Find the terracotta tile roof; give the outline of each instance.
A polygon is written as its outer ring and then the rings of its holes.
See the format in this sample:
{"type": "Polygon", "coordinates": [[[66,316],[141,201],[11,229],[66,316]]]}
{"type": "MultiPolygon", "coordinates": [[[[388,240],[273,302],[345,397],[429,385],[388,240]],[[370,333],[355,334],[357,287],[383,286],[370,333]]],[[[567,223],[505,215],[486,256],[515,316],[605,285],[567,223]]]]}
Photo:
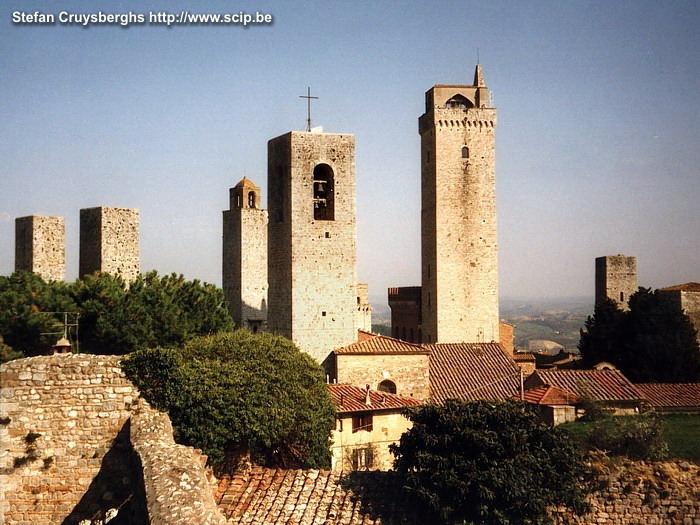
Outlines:
{"type": "Polygon", "coordinates": [[[668,287],[660,289],[663,291],[683,291],[696,292],[700,292],[700,283],[694,282],[691,282],[683,284],[668,287]]]}
{"type": "Polygon", "coordinates": [[[370,355],[375,354],[426,354],[429,352],[419,344],[410,343],[386,336],[378,335],[361,340],[344,347],[336,349],[334,353],[340,355],[366,354],[370,355]]]}
{"type": "Polygon", "coordinates": [[[513,360],[516,362],[535,362],[536,360],[534,354],[527,352],[525,353],[515,353],[513,356],[513,360]]]}
{"type": "Polygon", "coordinates": [[[634,385],[645,399],[654,407],[700,408],[700,383],[641,383],[634,385]]]}
{"type": "Polygon", "coordinates": [[[520,368],[508,356],[498,343],[461,343],[459,344],[432,344],[423,346],[430,351],[430,366],[431,400],[437,403],[443,402],[447,399],[452,398],[466,401],[480,399],[495,400],[508,399],[519,391],[520,377],[520,368]]]}
{"type": "MultiPolygon", "coordinates": [[[[544,385],[524,391],[524,401],[538,405],[546,405],[550,406],[557,405],[576,405],[581,401],[580,397],[574,393],[556,386],[544,385]]],[[[516,394],[512,399],[520,400],[520,395],[516,394]]]]}
{"type": "Polygon", "coordinates": [[[249,472],[222,479],[216,499],[220,510],[231,524],[263,524],[270,525],[293,524],[360,524],[367,525],[394,524],[417,525],[426,522],[416,512],[401,490],[401,483],[394,472],[355,472],[343,475],[327,471],[309,470],[284,470],[255,467],[249,472]]]}
{"type": "Polygon", "coordinates": [[[640,393],[630,381],[618,370],[565,370],[552,369],[548,370],[536,370],[525,382],[526,388],[544,385],[553,385],[570,391],[584,397],[588,396],[598,401],[639,401],[641,397],[640,393]]]}
{"type": "Polygon", "coordinates": [[[419,406],[420,402],[412,398],[405,398],[394,394],[378,391],[370,390],[370,399],[371,405],[366,405],[366,391],[356,386],[347,384],[329,384],[327,386],[333,402],[335,404],[337,413],[374,412],[388,410],[399,410],[409,406],[419,406]]]}

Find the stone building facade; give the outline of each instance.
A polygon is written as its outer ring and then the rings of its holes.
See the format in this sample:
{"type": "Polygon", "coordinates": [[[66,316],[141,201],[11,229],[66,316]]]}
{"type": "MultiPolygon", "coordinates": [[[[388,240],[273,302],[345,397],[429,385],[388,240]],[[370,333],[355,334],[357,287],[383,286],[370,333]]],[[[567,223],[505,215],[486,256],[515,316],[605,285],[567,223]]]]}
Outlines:
{"type": "Polygon", "coordinates": [[[265,330],[267,321],[267,288],[268,284],[267,265],[267,244],[268,212],[262,209],[262,204],[260,188],[244,177],[235,187],[230,189],[230,209],[223,211],[223,289],[231,316],[237,327],[252,331],[265,330]]]}
{"type": "Polygon", "coordinates": [[[436,85],[426,93],[426,111],[418,120],[421,139],[422,209],[422,336],[424,342],[454,343],[499,341],[498,275],[495,182],[495,141],[496,109],[489,107],[489,93],[483,79],[481,65],[476,65],[473,85],[436,85]]]}
{"type": "Polygon", "coordinates": [[[35,215],[16,218],[15,223],[15,271],[23,270],[36,273],[47,281],[61,281],[65,279],[65,222],[63,217],[56,217],[35,215]]]}
{"type": "Polygon", "coordinates": [[[609,298],[616,302],[624,310],[628,310],[628,298],[638,290],[637,275],[636,258],[619,254],[614,256],[604,256],[595,258],[595,305],[600,304],[605,297],[609,298]]]}
{"type": "Polygon", "coordinates": [[[80,248],[79,273],[81,277],[98,271],[120,276],[128,283],[132,281],[140,274],[139,226],[139,213],[137,209],[109,207],[94,207],[80,210],[80,248]]]}
{"type": "Polygon", "coordinates": [[[268,142],[268,209],[269,217],[268,240],[268,327],[271,332],[287,337],[320,362],[329,352],[356,340],[356,221],[354,135],[310,132],[290,132],[268,142]]]}
{"type": "Polygon", "coordinates": [[[422,318],[421,287],[415,286],[413,287],[392,287],[388,289],[388,301],[391,311],[391,323],[392,337],[406,341],[416,343],[422,342],[422,318]]]}
{"type": "Polygon", "coordinates": [[[679,306],[688,317],[692,323],[697,332],[697,337],[700,342],[700,283],[691,282],[664,288],[660,290],[663,295],[675,304],[679,306]]]}

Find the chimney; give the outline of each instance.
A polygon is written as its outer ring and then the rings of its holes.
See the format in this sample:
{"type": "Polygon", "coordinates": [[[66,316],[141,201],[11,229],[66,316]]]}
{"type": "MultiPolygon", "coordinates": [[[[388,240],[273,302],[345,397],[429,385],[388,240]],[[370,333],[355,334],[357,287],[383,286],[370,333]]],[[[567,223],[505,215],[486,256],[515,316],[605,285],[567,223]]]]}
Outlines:
{"type": "Polygon", "coordinates": [[[366,386],[366,390],[365,403],[367,406],[371,406],[370,391],[370,386],[368,383],[366,386]]]}

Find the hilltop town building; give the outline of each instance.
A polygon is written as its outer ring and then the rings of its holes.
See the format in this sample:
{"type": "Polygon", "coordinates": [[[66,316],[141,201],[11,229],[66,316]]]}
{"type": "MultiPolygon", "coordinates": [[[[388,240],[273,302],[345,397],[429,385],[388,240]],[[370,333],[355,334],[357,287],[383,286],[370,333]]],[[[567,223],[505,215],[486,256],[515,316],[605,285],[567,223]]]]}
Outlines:
{"type": "Polygon", "coordinates": [[[223,212],[223,277],[222,281],[224,294],[227,301],[230,314],[236,326],[255,332],[266,329],[267,315],[267,245],[268,212],[262,209],[260,188],[244,177],[235,187],[230,189],[230,209],[223,212]]]}
{"type": "Polygon", "coordinates": [[[663,295],[678,306],[689,318],[697,332],[696,336],[700,342],[700,283],[692,282],[668,287],[659,290],[663,295]]]}
{"type": "Polygon", "coordinates": [[[139,243],[139,213],[137,209],[109,207],[94,207],[80,210],[80,246],[79,273],[80,277],[96,272],[102,272],[120,276],[128,283],[134,280],[140,274],[139,243]]]}
{"type": "Polygon", "coordinates": [[[415,287],[389,290],[389,301],[392,308],[392,319],[402,324],[393,328],[393,335],[409,340],[430,343],[495,342],[500,341],[498,298],[498,282],[495,177],[495,141],[496,109],[489,107],[489,92],[484,82],[481,66],[476,65],[473,85],[436,85],[427,92],[425,113],[418,119],[421,138],[422,212],[421,220],[422,285],[419,291],[415,287]]]}
{"type": "Polygon", "coordinates": [[[637,277],[636,258],[620,254],[613,256],[606,256],[595,258],[595,304],[599,305],[606,297],[618,303],[623,310],[628,310],[628,301],[630,296],[638,290],[637,277]]]}
{"type": "Polygon", "coordinates": [[[65,222],[63,217],[55,217],[34,215],[16,218],[15,223],[15,270],[22,270],[36,273],[47,281],[61,281],[65,279],[65,222]]]}

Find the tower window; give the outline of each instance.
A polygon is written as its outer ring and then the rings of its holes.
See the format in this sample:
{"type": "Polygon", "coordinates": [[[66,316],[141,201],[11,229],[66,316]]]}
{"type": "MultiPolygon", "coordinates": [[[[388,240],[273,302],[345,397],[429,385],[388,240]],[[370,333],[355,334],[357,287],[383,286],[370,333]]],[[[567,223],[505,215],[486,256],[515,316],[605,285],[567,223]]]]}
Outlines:
{"type": "Polygon", "coordinates": [[[313,196],[314,220],[334,220],[334,176],[332,168],[326,164],[319,164],[314,168],[313,175],[313,196]]]}
{"type": "Polygon", "coordinates": [[[465,147],[462,147],[462,151],[461,154],[462,158],[467,159],[469,158],[469,149],[467,146],[463,146],[465,147]]]}
{"type": "Polygon", "coordinates": [[[394,394],[396,394],[397,390],[396,385],[393,381],[389,380],[385,380],[378,384],[378,391],[394,394]]]}
{"type": "Polygon", "coordinates": [[[620,303],[624,303],[624,292],[620,292],[620,303]]]}
{"type": "Polygon", "coordinates": [[[462,95],[457,94],[452,97],[445,103],[445,107],[450,108],[464,109],[473,108],[474,104],[462,95]]]}
{"type": "Polygon", "coordinates": [[[248,207],[251,208],[256,208],[256,199],[255,192],[251,190],[248,194],[248,207]]]}

